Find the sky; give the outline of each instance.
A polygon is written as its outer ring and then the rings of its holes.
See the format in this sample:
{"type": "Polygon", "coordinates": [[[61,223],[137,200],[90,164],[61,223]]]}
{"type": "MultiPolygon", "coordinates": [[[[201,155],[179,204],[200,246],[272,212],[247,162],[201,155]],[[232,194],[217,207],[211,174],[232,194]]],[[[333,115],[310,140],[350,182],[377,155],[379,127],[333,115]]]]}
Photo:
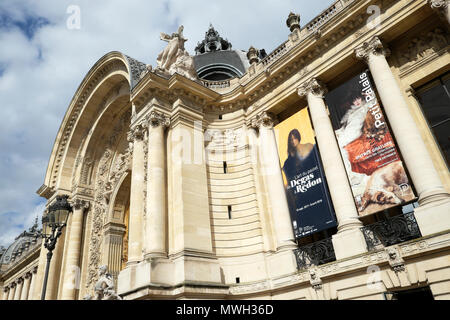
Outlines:
{"type": "Polygon", "coordinates": [[[35,193],[43,183],[53,144],[64,115],[77,88],[89,70],[102,56],[111,51],[119,51],[145,63],[156,66],[156,57],[166,44],[159,39],[160,32],[171,33],[176,31],[179,25],[184,25],[184,35],[188,40],[185,46],[191,56],[195,54],[194,47],[202,40],[211,23],[221,36],[231,42],[234,49],[247,50],[251,46],[271,52],[288,38],[289,30],[285,22],[291,11],[300,14],[302,27],[334,2],[333,0],[228,0],[224,1],[208,0],[153,0],[149,1],[127,0],[68,0],[0,0],[0,246],[8,246],[22,231],[31,227],[36,217],[41,218],[46,201],[35,193]]]}

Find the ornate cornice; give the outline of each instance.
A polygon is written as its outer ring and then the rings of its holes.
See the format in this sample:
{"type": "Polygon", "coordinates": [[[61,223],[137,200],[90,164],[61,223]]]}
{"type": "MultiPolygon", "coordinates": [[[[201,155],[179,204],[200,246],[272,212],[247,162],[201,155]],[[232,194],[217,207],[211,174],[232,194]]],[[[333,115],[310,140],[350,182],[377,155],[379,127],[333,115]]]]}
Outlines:
{"type": "Polygon", "coordinates": [[[387,47],[383,46],[383,44],[381,40],[376,36],[370,40],[365,42],[359,47],[355,49],[355,54],[358,59],[364,60],[367,62],[371,54],[378,56],[378,55],[382,55],[386,57],[390,56],[390,51],[387,47]]]}
{"type": "Polygon", "coordinates": [[[325,85],[319,79],[313,78],[303,84],[299,87],[297,92],[300,97],[305,97],[310,93],[316,96],[318,96],[323,97],[328,91],[325,85]]]}
{"type": "Polygon", "coordinates": [[[145,118],[149,126],[153,127],[154,128],[160,126],[164,128],[166,128],[170,126],[170,117],[163,113],[155,111],[151,111],[145,118]]]}

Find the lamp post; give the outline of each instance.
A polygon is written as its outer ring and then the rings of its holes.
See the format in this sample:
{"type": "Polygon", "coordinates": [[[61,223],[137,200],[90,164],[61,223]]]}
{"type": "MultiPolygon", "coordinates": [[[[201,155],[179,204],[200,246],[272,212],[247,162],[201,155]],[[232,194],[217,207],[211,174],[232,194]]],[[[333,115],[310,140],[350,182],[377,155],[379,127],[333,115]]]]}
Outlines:
{"type": "Polygon", "coordinates": [[[51,260],[57,241],[58,237],[62,234],[62,230],[66,225],[69,213],[72,211],[72,207],[70,205],[67,200],[69,196],[65,195],[60,196],[56,196],[56,200],[53,204],[49,206],[48,213],[42,216],[42,226],[43,228],[42,235],[44,239],[44,247],[48,249],[47,258],[47,262],[41,298],[41,300],[45,300],[45,296],[46,292],[49,269],[51,260]]]}

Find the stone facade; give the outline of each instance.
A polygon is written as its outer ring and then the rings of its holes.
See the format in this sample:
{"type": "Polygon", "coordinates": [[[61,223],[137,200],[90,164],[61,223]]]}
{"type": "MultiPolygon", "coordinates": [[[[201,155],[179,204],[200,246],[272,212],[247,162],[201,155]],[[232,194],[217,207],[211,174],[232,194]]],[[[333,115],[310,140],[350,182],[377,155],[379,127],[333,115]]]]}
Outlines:
{"type": "MultiPolygon", "coordinates": [[[[450,70],[448,1],[404,0],[338,0],[305,26],[298,27],[300,18],[293,13],[288,18],[287,40],[262,59],[254,58],[243,77],[217,82],[188,78],[176,72],[164,73],[115,51],[103,56],[86,75],[69,106],[53,148],[44,183],[38,192],[50,205],[58,195],[68,194],[74,210],[55,250],[50,269],[46,299],[81,299],[94,293],[99,267],[106,265],[121,299],[193,298],[198,299],[385,299],[386,292],[429,286],[435,299],[450,299],[450,176],[446,162],[424,116],[415,89],[450,70]],[[370,70],[392,131],[418,196],[418,203],[413,213],[421,235],[392,245],[367,247],[367,235],[361,230],[369,224],[358,215],[324,99],[327,88],[334,88],[365,68],[370,70]],[[337,231],[329,238],[336,257],[333,261],[301,268],[297,263],[295,251],[298,247],[293,234],[279,163],[273,126],[295,112],[308,106],[338,223],[337,231]],[[371,14],[374,5],[381,10],[375,21],[371,14]]],[[[47,251],[39,245],[23,261],[2,265],[0,276],[1,300],[40,299],[47,251]]]]}

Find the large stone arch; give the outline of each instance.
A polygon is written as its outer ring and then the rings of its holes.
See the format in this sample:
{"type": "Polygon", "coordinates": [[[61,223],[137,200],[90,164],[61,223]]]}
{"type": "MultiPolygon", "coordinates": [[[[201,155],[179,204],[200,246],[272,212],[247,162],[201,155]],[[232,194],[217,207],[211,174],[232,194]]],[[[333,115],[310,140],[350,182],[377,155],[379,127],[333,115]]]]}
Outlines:
{"type": "Polygon", "coordinates": [[[79,148],[88,143],[93,132],[97,129],[101,119],[105,117],[115,118],[117,111],[113,109],[118,106],[117,97],[130,102],[130,92],[140,79],[140,75],[146,70],[146,65],[139,62],[119,52],[110,52],[101,58],[90,70],[81,83],[74,95],[56,137],[46,174],[44,184],[38,192],[48,199],[55,191],[66,192],[71,191],[72,177],[80,174],[78,166],[83,155],[79,148]]]}
{"type": "MultiPolygon", "coordinates": [[[[76,91],[57,134],[47,170],[44,185],[37,191],[40,195],[52,201],[56,194],[68,194],[72,199],[79,198],[90,202],[90,206],[84,218],[82,247],[80,259],[82,272],[79,298],[89,291],[97,277],[97,270],[100,264],[107,263],[112,259],[107,253],[111,251],[111,232],[119,228],[126,229],[123,219],[114,226],[112,215],[108,215],[111,194],[116,198],[117,188],[127,180],[131,151],[128,147],[127,134],[130,125],[132,112],[130,97],[133,88],[147,69],[146,65],[126,56],[119,52],[111,52],[102,57],[89,71],[76,91]]],[[[124,198],[123,190],[120,197],[124,198]]]]}

